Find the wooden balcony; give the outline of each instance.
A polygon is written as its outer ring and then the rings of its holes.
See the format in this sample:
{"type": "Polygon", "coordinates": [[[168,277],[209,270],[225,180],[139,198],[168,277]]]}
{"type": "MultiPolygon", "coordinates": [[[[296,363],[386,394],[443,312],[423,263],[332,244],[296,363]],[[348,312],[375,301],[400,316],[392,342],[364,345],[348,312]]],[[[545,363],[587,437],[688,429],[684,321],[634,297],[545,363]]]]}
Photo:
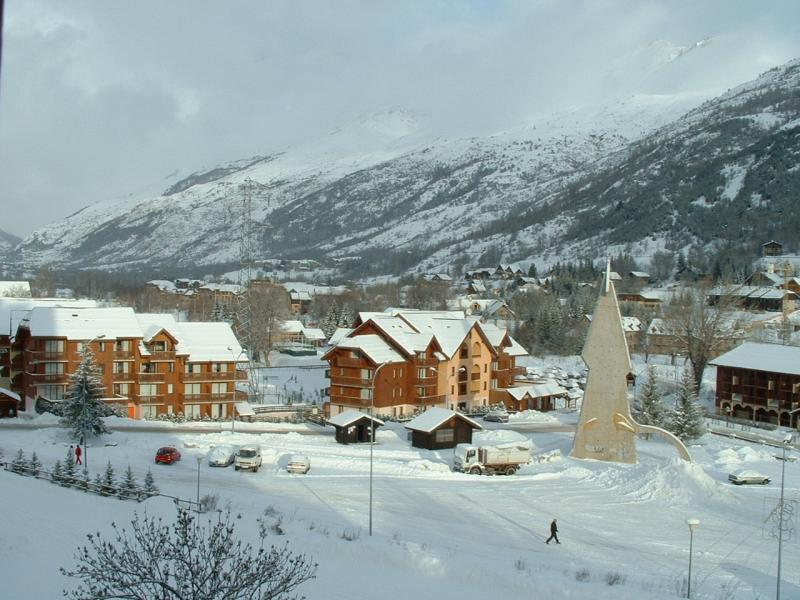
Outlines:
{"type": "Polygon", "coordinates": [[[134,360],[134,353],[131,351],[118,350],[114,350],[114,360],[134,360]]]}
{"type": "Polygon", "coordinates": [[[432,358],[420,359],[414,358],[414,367],[436,367],[439,363],[438,359],[432,358]]]}
{"type": "Polygon", "coordinates": [[[172,361],[176,360],[176,353],[173,349],[173,351],[150,351],[149,359],[152,361],[172,361]]]}
{"type": "Polygon", "coordinates": [[[437,394],[432,394],[430,395],[417,395],[416,399],[421,402],[428,404],[440,404],[445,402],[445,395],[437,394]]]}
{"type": "Polygon", "coordinates": [[[211,393],[189,394],[184,394],[183,398],[185,403],[208,402],[231,402],[240,398],[237,398],[238,393],[229,392],[227,393],[219,394],[211,393]]]}
{"type": "Polygon", "coordinates": [[[112,377],[113,381],[118,382],[133,382],[135,378],[133,373],[129,372],[112,372],[112,377]]]}
{"type": "Polygon", "coordinates": [[[525,376],[527,373],[526,367],[522,367],[518,366],[513,368],[513,372],[515,376],[525,376]]]}
{"type": "Polygon", "coordinates": [[[336,375],[331,381],[331,385],[338,385],[350,387],[371,388],[373,384],[373,378],[367,379],[352,377],[340,376],[336,375]]]}
{"type": "Polygon", "coordinates": [[[51,383],[58,384],[64,384],[69,383],[70,375],[66,373],[26,373],[34,384],[51,383]]]}
{"type": "Polygon", "coordinates": [[[160,373],[154,372],[155,373],[147,372],[141,372],[137,375],[140,382],[164,382],[164,373],[160,373]]]}
{"type": "Polygon", "coordinates": [[[182,381],[246,381],[248,377],[247,371],[241,370],[234,371],[212,372],[188,373],[184,372],[182,375],[182,381]]]}
{"type": "Polygon", "coordinates": [[[27,358],[27,363],[36,362],[67,362],[76,358],[71,356],[69,352],[63,351],[58,352],[42,351],[36,351],[26,350],[27,358]]]}

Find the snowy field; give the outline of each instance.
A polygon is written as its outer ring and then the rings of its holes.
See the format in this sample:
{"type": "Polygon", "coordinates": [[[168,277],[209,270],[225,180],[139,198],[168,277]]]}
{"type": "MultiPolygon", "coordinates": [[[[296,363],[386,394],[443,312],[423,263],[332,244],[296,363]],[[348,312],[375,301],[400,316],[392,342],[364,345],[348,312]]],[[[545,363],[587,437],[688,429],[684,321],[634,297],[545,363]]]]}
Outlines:
{"type": "MultiPolygon", "coordinates": [[[[286,537],[273,536],[275,544],[288,540],[295,551],[310,554],[319,565],[317,577],[297,590],[310,599],[383,598],[503,599],[558,598],[629,599],[676,598],[687,573],[689,536],[686,519],[694,516],[702,522],[694,537],[693,597],[712,600],[768,598],[774,596],[777,544],[762,521],[779,496],[780,466],[775,449],[707,435],[690,448],[695,464],[681,463],[670,448],[655,441],[639,441],[640,463],[633,466],[569,459],[572,433],[508,433],[496,428],[484,435],[492,442],[523,435],[533,441],[535,454],[555,456],[551,461],[526,465],[513,477],[470,476],[451,472],[452,451],[434,452],[410,448],[401,425],[389,424],[379,431],[374,454],[374,536],[368,537],[369,447],[336,445],[331,432],[314,434],[198,431],[121,431],[106,435],[89,449],[91,472],[101,470],[110,459],[119,474],[130,464],[140,480],[151,467],[161,492],[195,500],[198,469],[196,459],[218,443],[260,443],[264,453],[264,467],[256,474],[200,465],[200,495],[214,493],[242,519],[236,523],[243,536],[256,539],[256,520],[270,506],[281,513],[286,537]],[[753,468],[773,478],[768,486],[731,486],[726,480],[730,470],[753,468]],[[179,447],[184,459],[171,467],[153,465],[154,450],[169,443],[179,447]],[[289,475],[284,468],[290,454],[308,454],[313,465],[308,475],[289,475]],[[550,519],[558,517],[562,545],[544,545],[550,519]]],[[[138,503],[100,497],[0,471],[0,501],[7,509],[0,536],[0,576],[3,599],[54,598],[74,583],[58,574],[58,566],[72,566],[74,551],[91,531],[109,532],[111,521],[126,523],[136,510],[169,517],[174,511],[172,502],[160,496],[138,503]]],[[[59,427],[24,430],[0,425],[0,446],[9,461],[19,448],[35,450],[47,467],[64,456],[70,441],[59,427]]],[[[783,598],[800,598],[799,548],[796,529],[783,548],[783,598]]],[[[800,500],[800,462],[786,463],[787,499],[800,500]]]]}

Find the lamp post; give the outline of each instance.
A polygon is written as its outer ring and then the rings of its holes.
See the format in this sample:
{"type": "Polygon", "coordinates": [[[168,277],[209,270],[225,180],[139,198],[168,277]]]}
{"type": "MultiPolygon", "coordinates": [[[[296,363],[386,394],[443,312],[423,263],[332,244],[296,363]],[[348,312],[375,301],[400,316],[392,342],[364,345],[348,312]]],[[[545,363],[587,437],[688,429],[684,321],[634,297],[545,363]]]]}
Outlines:
{"type": "Polygon", "coordinates": [[[197,509],[200,513],[200,468],[203,458],[203,457],[198,455],[196,458],[197,464],[197,509]]]}
{"type": "Polygon", "coordinates": [[[695,529],[699,526],[700,522],[697,518],[692,518],[687,520],[687,524],[689,528],[690,534],[689,563],[688,577],[687,586],[687,598],[691,598],[691,588],[692,566],[693,544],[693,533],[695,529]]]}
{"type": "MultiPolygon", "coordinates": [[[[88,436],[85,427],[86,400],[87,396],[85,389],[82,399],[82,421],[81,426],[83,449],[84,476],[88,478],[88,436]]],[[[85,348],[89,350],[92,343],[98,340],[105,338],[106,334],[100,334],[85,343],[85,348]]]]}
{"type": "MultiPolygon", "coordinates": [[[[788,433],[784,438],[782,445],[781,486],[778,510],[779,519],[778,528],[778,547],[777,570],[776,595],[776,600],[780,600],[781,594],[781,577],[782,555],[782,549],[784,522],[784,483],[785,475],[786,453],[787,449],[794,439],[794,433],[788,433]]],[[[790,425],[791,423],[791,414],[800,410],[800,409],[790,412],[790,425]]]]}
{"type": "Polygon", "coordinates": [[[374,407],[374,401],[377,378],[379,371],[385,366],[393,363],[390,361],[378,364],[373,376],[370,397],[370,456],[369,479],[369,536],[372,536],[373,526],[373,449],[375,438],[374,407]]]}

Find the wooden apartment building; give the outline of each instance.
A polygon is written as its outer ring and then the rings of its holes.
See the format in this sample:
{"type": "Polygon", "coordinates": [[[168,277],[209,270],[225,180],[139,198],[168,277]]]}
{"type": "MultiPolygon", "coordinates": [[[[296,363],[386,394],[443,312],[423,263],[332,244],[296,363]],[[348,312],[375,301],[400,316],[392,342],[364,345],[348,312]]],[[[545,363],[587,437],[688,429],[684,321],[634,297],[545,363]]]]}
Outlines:
{"type": "Polygon", "coordinates": [[[797,428],[800,411],[800,348],[792,346],[746,342],[710,362],[717,367],[717,388],[716,405],[719,413],[745,419],[772,423],[783,426],[797,428]]]}
{"type": "Polygon", "coordinates": [[[244,360],[242,350],[228,323],[178,323],[168,314],[135,314],[131,308],[73,308],[34,306],[20,323],[9,349],[14,357],[10,389],[24,398],[25,408],[30,411],[37,398],[59,401],[65,397],[70,379],[81,359],[83,349],[88,343],[101,374],[107,403],[115,405],[131,418],[153,418],[163,414],[182,414],[188,419],[232,417],[235,402],[245,400],[247,395],[236,388],[247,380],[247,372],[236,367],[244,360]]]}
{"type": "Polygon", "coordinates": [[[464,316],[460,311],[420,311],[391,309],[384,313],[361,313],[356,320],[354,329],[337,343],[324,357],[330,363],[330,416],[352,409],[368,411],[374,399],[375,414],[398,417],[435,407],[466,411],[490,404],[492,391],[513,386],[516,373],[515,356],[525,351],[504,330],[464,316]]]}

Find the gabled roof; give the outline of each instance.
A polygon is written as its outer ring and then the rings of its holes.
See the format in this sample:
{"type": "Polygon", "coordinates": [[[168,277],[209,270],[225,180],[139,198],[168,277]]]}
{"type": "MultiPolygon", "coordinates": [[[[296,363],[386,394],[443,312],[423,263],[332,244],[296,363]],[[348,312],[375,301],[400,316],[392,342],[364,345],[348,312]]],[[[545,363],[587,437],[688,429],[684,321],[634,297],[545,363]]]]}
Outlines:
{"type": "Polygon", "coordinates": [[[427,410],[409,422],[405,424],[405,428],[426,433],[430,433],[453,417],[456,417],[466,422],[476,429],[484,429],[479,423],[460,413],[447,409],[434,407],[427,410]]]}
{"type": "Polygon", "coordinates": [[[547,382],[543,383],[539,383],[512,387],[505,390],[516,400],[520,400],[527,396],[534,398],[567,395],[568,390],[559,385],[554,382],[547,382]]]}
{"type": "Polygon", "coordinates": [[[93,300],[82,300],[66,299],[18,298],[0,297],[0,335],[15,335],[21,322],[29,319],[29,312],[35,307],[92,308],[97,308],[97,302],[93,300]]]}
{"type": "Polygon", "coordinates": [[[383,363],[400,363],[405,362],[404,358],[379,336],[375,334],[367,334],[350,337],[345,337],[332,349],[322,358],[325,358],[337,349],[341,348],[361,351],[373,364],[377,365],[383,363]]]}
{"type": "Polygon", "coordinates": [[[713,360],[708,363],[717,366],[722,366],[749,369],[768,372],[800,375],[800,347],[775,344],[770,344],[746,342],[713,360]]]}
{"type": "Polygon", "coordinates": [[[32,336],[50,338],[65,338],[69,340],[87,341],[102,336],[108,340],[127,338],[143,338],[143,333],[132,308],[128,307],[100,308],[66,308],[42,306],[37,306],[31,309],[29,327],[32,336]]]}
{"type": "Polygon", "coordinates": [[[355,410],[348,410],[326,420],[328,423],[337,427],[345,427],[362,419],[367,419],[381,426],[386,424],[381,420],[370,416],[369,414],[355,410]]]}
{"type": "Polygon", "coordinates": [[[337,328],[328,341],[328,345],[334,346],[339,343],[340,340],[350,334],[354,330],[349,328],[337,328]]]}

